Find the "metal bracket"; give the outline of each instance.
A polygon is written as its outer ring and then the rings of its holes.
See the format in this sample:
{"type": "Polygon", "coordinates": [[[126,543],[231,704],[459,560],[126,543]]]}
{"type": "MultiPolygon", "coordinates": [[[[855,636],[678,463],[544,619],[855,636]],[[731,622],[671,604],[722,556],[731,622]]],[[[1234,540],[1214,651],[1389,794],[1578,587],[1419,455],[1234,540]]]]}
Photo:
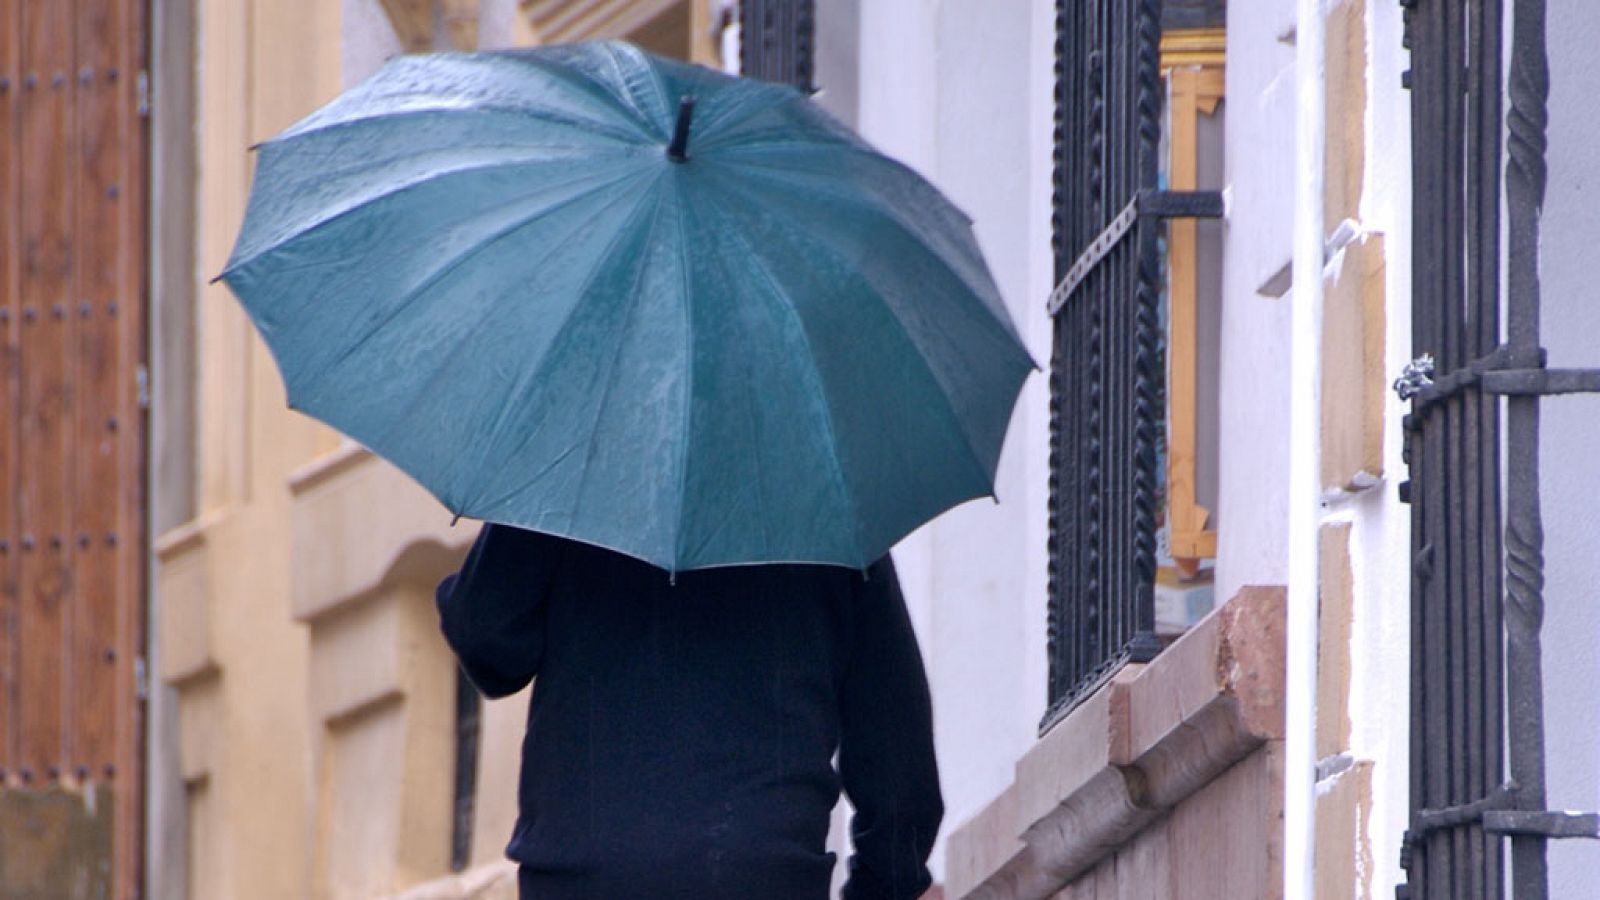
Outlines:
{"type": "Polygon", "coordinates": [[[1540,837],[1552,839],[1573,838],[1600,839],[1600,814],[1590,813],[1570,813],[1547,811],[1497,810],[1483,813],[1482,822],[1484,831],[1507,835],[1540,837]]]}
{"type": "Polygon", "coordinates": [[[1071,295],[1098,263],[1131,231],[1136,221],[1141,218],[1220,218],[1224,213],[1224,203],[1221,191],[1162,191],[1146,190],[1138,193],[1077,257],[1065,276],[1052,292],[1046,308],[1051,316],[1056,315],[1071,295]]]}
{"type": "Polygon", "coordinates": [[[1487,393],[1516,396],[1545,395],[1600,392],[1600,369],[1559,369],[1529,368],[1488,371],[1482,375],[1482,388],[1487,393]]]}

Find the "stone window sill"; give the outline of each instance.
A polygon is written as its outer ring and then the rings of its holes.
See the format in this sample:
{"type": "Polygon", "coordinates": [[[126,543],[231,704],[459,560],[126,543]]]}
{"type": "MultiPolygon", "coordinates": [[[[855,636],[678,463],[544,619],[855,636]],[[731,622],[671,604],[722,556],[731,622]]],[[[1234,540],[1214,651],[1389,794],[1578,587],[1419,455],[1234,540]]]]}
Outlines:
{"type": "Polygon", "coordinates": [[[1048,898],[1135,837],[1140,831],[1260,747],[1283,738],[1284,594],[1282,588],[1246,588],[1179,639],[1147,666],[1129,666],[1045,734],[1016,764],[1014,783],[950,836],[946,860],[946,894],[952,898],[1048,898]]]}

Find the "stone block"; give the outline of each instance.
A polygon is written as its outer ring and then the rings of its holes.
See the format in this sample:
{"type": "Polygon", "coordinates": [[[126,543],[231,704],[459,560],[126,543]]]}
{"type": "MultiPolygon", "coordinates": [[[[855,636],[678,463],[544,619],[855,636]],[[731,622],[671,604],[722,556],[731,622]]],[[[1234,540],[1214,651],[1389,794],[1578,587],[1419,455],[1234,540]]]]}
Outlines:
{"type": "MultiPolygon", "coordinates": [[[[1255,878],[1281,858],[1281,760],[1283,724],[1283,590],[1279,588],[1247,588],[1144,667],[1128,667],[1044,735],[1018,763],[1014,784],[951,835],[947,845],[946,887],[951,898],[1121,897],[1138,885],[1116,877],[1122,865],[1160,871],[1166,856],[1150,832],[1158,819],[1227,781],[1220,803],[1229,815],[1260,818],[1244,823],[1213,822],[1210,840],[1237,855],[1243,868],[1216,876],[1221,887],[1259,885],[1255,878]],[[1264,768],[1239,770],[1243,760],[1265,755],[1264,768]]],[[[1256,896],[1247,894],[1193,894],[1193,896],[1256,896]]]]}
{"type": "Polygon", "coordinates": [[[1384,360],[1385,330],[1385,272],[1384,239],[1381,234],[1371,234],[1346,246],[1326,284],[1322,341],[1321,483],[1325,491],[1358,491],[1379,483],[1383,473],[1383,447],[1386,380],[1384,360]]]}
{"type": "Polygon", "coordinates": [[[1168,831],[1171,869],[1184,888],[1177,896],[1200,898],[1257,898],[1265,900],[1282,897],[1282,742],[1271,741],[1227,770],[1173,810],[1168,831]]]}
{"type": "Polygon", "coordinates": [[[452,571],[479,529],[476,523],[453,523],[453,516],[421,486],[390,464],[351,441],[289,475],[292,576],[291,599],[295,617],[310,620],[405,574],[396,568],[410,561],[429,569],[452,571]],[[432,548],[430,558],[411,551],[422,547],[432,548]]]}
{"type": "Polygon", "coordinates": [[[1319,785],[1315,811],[1314,881],[1316,897],[1331,900],[1373,896],[1370,880],[1375,864],[1368,833],[1372,804],[1372,761],[1358,761],[1351,767],[1319,785]]]}
{"type": "Polygon", "coordinates": [[[1325,29],[1325,91],[1324,234],[1331,234],[1345,219],[1358,219],[1365,163],[1365,131],[1367,55],[1366,40],[1366,0],[1343,0],[1333,3],[1327,14],[1325,29]]]}
{"type": "Polygon", "coordinates": [[[160,607],[157,638],[159,675],[165,681],[179,685],[214,671],[216,666],[211,617],[211,604],[214,593],[214,563],[210,537],[221,520],[208,516],[162,535],[155,543],[155,601],[160,607]]]}
{"type": "Polygon", "coordinates": [[[1349,712],[1351,666],[1351,636],[1353,616],[1353,582],[1349,544],[1351,525],[1346,522],[1323,525],[1319,535],[1321,584],[1319,591],[1319,636],[1316,715],[1316,757],[1323,759],[1348,750],[1351,727],[1349,712]]]}

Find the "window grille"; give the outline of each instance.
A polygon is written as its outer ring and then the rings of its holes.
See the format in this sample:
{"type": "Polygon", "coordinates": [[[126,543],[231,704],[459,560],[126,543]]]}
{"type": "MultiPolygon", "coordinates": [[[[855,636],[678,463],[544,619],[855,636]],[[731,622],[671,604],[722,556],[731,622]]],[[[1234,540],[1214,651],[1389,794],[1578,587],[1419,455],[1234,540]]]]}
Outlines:
{"type": "Polygon", "coordinates": [[[475,805],[478,750],[480,740],[482,699],[476,687],[458,667],[456,673],[455,722],[455,760],[451,839],[451,867],[453,871],[460,871],[466,868],[471,858],[471,843],[475,805]]]}
{"type": "Polygon", "coordinates": [[[813,41],[815,26],[815,0],[741,0],[740,11],[741,42],[740,71],[745,76],[792,85],[808,93],[813,90],[813,41]]]}
{"type": "Polygon", "coordinates": [[[1597,817],[1545,810],[1542,674],[1540,656],[1543,568],[1538,472],[1540,396],[1600,389],[1600,370],[1548,370],[1539,340],[1538,216],[1545,188],[1545,129],[1548,88],[1544,0],[1513,0],[1508,115],[1502,117],[1503,0],[1405,0],[1413,137],[1413,344],[1417,357],[1394,387],[1412,406],[1404,424],[1410,480],[1401,493],[1412,505],[1411,819],[1401,855],[1408,879],[1397,895],[1415,900],[1501,896],[1504,880],[1502,840],[1511,843],[1511,885],[1518,900],[1546,898],[1545,842],[1552,837],[1596,837],[1597,817]],[[1507,253],[1505,331],[1500,303],[1502,232],[1507,253]],[[1501,484],[1501,397],[1505,397],[1505,484],[1501,484]],[[1501,194],[1502,133],[1507,139],[1503,231],[1501,194]]]}
{"type": "Polygon", "coordinates": [[[1154,590],[1159,436],[1163,421],[1159,227],[1163,218],[1221,215],[1221,198],[1217,192],[1177,192],[1157,190],[1162,94],[1160,72],[1161,0],[1058,0],[1056,7],[1056,114],[1054,140],[1053,250],[1058,283],[1048,302],[1055,323],[1050,378],[1048,706],[1041,728],[1048,728],[1125,662],[1151,660],[1162,646],[1155,632],[1154,590]]]}

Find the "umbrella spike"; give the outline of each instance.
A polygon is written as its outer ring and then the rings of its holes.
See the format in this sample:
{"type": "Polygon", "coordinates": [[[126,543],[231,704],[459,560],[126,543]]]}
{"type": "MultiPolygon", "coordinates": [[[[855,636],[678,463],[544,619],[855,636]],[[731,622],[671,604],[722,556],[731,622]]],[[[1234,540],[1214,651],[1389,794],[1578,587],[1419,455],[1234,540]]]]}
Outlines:
{"type": "Polygon", "coordinates": [[[676,122],[672,138],[666,152],[667,158],[676,163],[682,163],[688,160],[687,148],[691,121],[696,101],[692,95],[686,95],[681,98],[676,122]]]}

